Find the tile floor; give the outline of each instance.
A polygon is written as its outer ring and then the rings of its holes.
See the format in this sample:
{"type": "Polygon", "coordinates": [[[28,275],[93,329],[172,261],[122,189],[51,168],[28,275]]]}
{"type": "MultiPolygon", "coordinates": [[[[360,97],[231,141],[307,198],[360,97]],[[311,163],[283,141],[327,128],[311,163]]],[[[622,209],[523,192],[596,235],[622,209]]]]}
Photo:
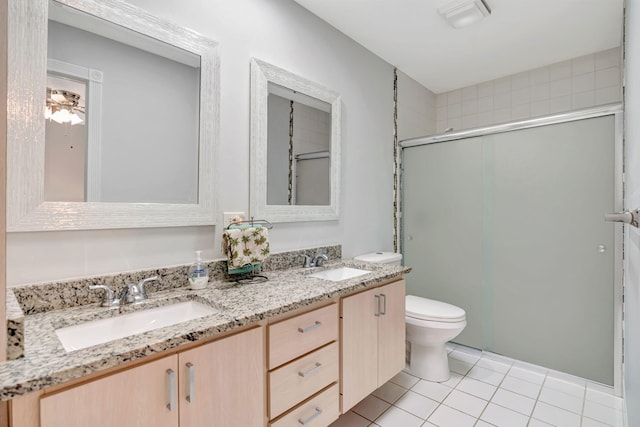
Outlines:
{"type": "Polygon", "coordinates": [[[449,381],[442,383],[429,382],[402,372],[381,387],[333,423],[330,427],[473,427],[501,426],[510,427],[542,427],[546,426],[569,427],[591,427],[606,426],[623,427],[622,399],[613,396],[610,388],[571,376],[465,347],[450,344],[448,349],[452,375],[449,381]]]}

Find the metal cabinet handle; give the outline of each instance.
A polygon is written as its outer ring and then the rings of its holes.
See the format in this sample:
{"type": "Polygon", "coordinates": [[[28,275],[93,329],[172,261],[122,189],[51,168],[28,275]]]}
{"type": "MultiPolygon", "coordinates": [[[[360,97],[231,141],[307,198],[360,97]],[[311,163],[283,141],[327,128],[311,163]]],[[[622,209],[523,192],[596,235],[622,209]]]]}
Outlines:
{"type": "Polygon", "coordinates": [[[315,367],[305,372],[298,372],[298,375],[304,378],[314,373],[320,369],[322,368],[322,364],[318,362],[316,362],[315,365],[315,367]]]}
{"type": "Polygon", "coordinates": [[[305,328],[298,328],[298,332],[303,333],[309,332],[323,325],[322,324],[320,321],[314,321],[316,322],[312,325],[305,328]]]}
{"type": "Polygon", "coordinates": [[[195,389],[194,391],[195,385],[195,367],[192,363],[188,362],[186,365],[188,377],[188,387],[187,392],[186,399],[189,403],[193,403],[194,399],[195,389]]]}
{"type": "Polygon", "coordinates": [[[311,421],[323,413],[322,409],[320,407],[316,407],[315,409],[315,413],[313,414],[309,417],[303,420],[304,419],[298,419],[298,422],[302,425],[306,425],[311,422],[311,421]]]}
{"type": "Polygon", "coordinates": [[[171,369],[166,369],[166,373],[168,377],[168,404],[166,405],[169,411],[173,411],[176,407],[176,377],[175,372],[171,369]]]}
{"type": "Polygon", "coordinates": [[[379,295],[375,295],[376,303],[376,311],[375,315],[376,317],[380,316],[380,297],[379,295]]]}
{"type": "Polygon", "coordinates": [[[386,294],[380,294],[381,297],[383,302],[383,306],[382,310],[380,314],[382,315],[386,315],[387,303],[386,298],[386,294]]]}

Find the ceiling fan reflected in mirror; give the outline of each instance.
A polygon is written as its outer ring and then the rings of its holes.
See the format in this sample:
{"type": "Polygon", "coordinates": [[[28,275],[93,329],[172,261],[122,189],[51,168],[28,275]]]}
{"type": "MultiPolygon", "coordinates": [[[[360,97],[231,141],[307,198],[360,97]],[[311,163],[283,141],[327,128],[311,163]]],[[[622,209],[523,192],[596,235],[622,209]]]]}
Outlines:
{"type": "Polygon", "coordinates": [[[61,124],[70,123],[71,125],[84,124],[85,114],[85,108],[80,105],[80,95],[76,93],[66,90],[52,89],[48,87],[47,92],[45,115],[45,119],[49,119],[61,124]]]}

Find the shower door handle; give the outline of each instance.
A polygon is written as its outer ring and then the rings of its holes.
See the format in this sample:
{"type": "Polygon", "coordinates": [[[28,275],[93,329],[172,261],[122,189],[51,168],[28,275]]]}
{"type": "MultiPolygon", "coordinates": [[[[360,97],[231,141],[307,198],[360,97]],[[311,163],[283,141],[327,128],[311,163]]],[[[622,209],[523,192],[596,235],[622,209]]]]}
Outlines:
{"type": "Polygon", "coordinates": [[[637,209],[615,213],[606,213],[604,219],[608,222],[620,222],[624,223],[629,224],[637,228],[639,227],[640,210],[637,209]]]}

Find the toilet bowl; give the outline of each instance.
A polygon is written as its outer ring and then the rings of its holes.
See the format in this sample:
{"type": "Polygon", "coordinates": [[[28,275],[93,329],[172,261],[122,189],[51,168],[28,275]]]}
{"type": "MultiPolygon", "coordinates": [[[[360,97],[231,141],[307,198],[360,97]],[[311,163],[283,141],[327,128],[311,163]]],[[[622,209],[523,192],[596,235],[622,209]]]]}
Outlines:
{"type": "Polygon", "coordinates": [[[460,334],[466,325],[465,311],[453,305],[412,295],[406,295],[406,339],[410,344],[409,373],[429,381],[440,382],[448,381],[450,374],[446,347],[446,343],[460,334]]]}

